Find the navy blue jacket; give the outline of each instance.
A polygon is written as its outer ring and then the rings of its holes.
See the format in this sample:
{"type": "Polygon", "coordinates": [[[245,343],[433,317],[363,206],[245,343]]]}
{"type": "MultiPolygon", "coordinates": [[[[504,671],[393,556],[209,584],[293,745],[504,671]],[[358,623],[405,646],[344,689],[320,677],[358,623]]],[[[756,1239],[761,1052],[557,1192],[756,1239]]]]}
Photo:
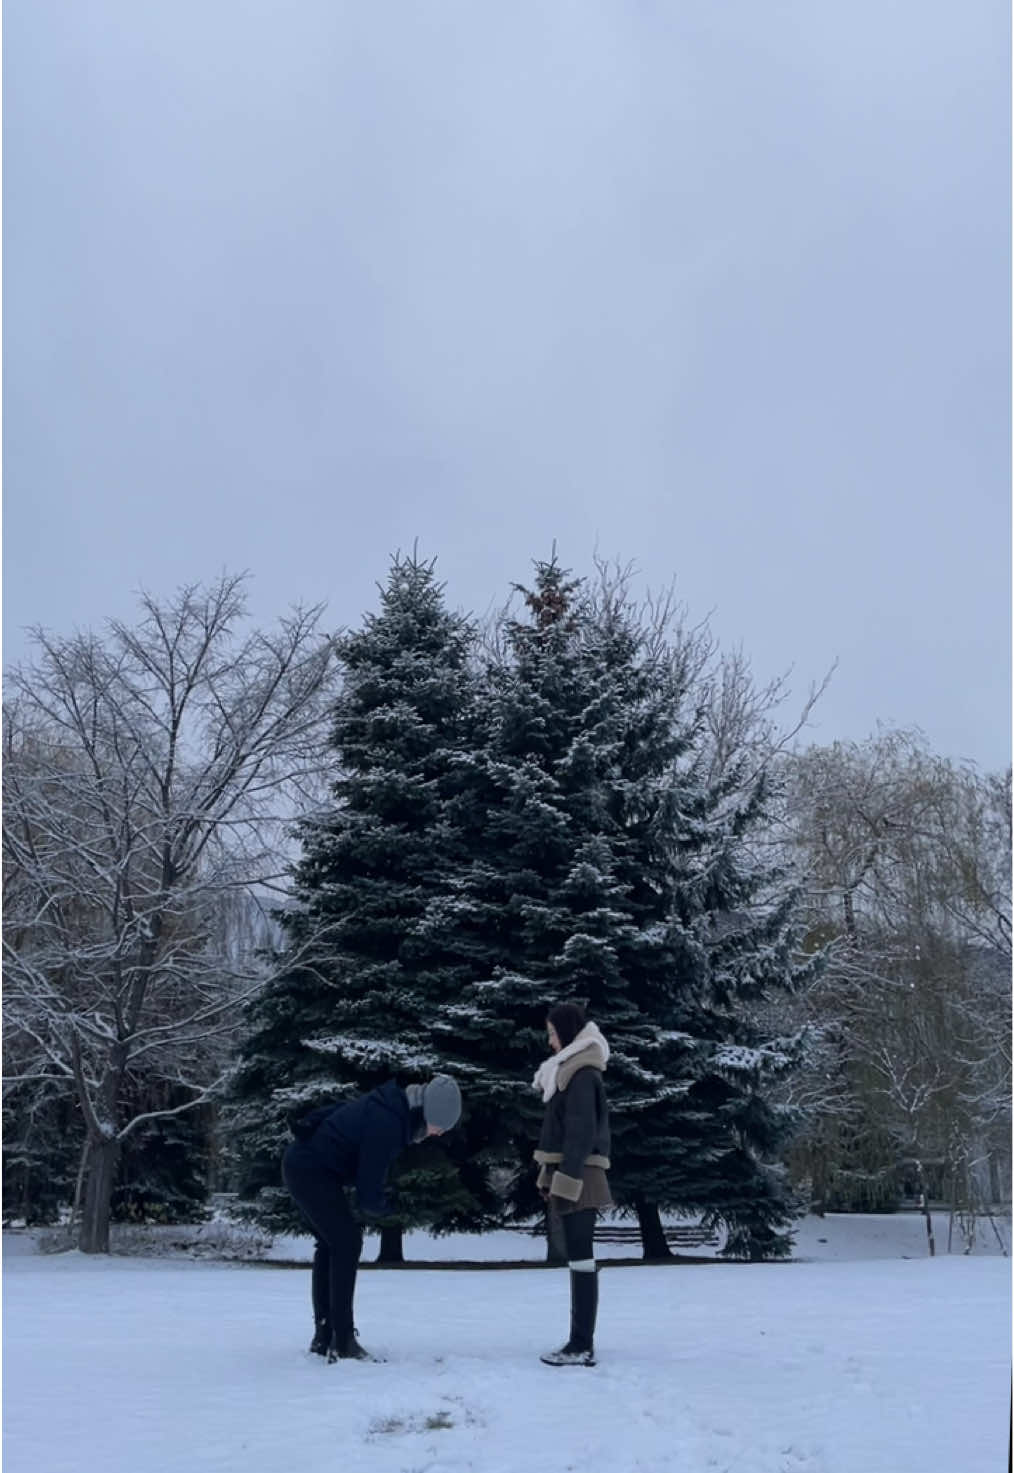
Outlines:
{"type": "Polygon", "coordinates": [[[411,1139],[410,1112],[406,1092],[393,1080],[350,1102],[319,1108],[293,1124],[293,1130],[301,1144],[299,1154],[303,1165],[314,1165],[335,1173],[344,1185],[355,1185],[360,1209],[368,1216],[384,1216],[391,1209],[385,1191],[385,1180],[389,1167],[411,1139]]]}

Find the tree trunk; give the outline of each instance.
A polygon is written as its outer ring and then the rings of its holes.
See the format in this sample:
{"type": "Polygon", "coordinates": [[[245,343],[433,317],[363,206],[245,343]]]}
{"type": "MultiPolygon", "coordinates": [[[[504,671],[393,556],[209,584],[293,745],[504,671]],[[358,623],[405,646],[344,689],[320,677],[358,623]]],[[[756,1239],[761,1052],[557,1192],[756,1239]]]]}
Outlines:
{"type": "Polygon", "coordinates": [[[853,946],[857,946],[857,928],[855,914],[855,905],[854,896],[851,890],[845,890],[843,894],[843,902],[845,929],[847,940],[853,946]]]}
{"type": "Polygon", "coordinates": [[[1004,1201],[1004,1191],[1001,1185],[999,1166],[995,1155],[990,1151],[988,1161],[990,1184],[990,1206],[1004,1201]]]}
{"type": "Polygon", "coordinates": [[[671,1258],[673,1256],[668,1244],[661,1222],[658,1207],[650,1203],[642,1196],[637,1196],[634,1202],[639,1224],[644,1260],[671,1258]]]}
{"type": "Polygon", "coordinates": [[[82,1148],[75,1184],[75,1188],[71,1211],[71,1225],[79,1224],[83,1191],[86,1176],[89,1153],[89,1145],[87,1137],[82,1148]]]}
{"type": "Polygon", "coordinates": [[[89,1142],[88,1168],[79,1238],[79,1249],[86,1253],[108,1253],[111,1201],[120,1153],[119,1140],[103,1138],[89,1142]]]}
{"type": "Polygon", "coordinates": [[[380,1230],[380,1246],[377,1259],[378,1263],[404,1263],[403,1240],[403,1230],[401,1226],[392,1226],[382,1226],[380,1230]]]}
{"type": "Polygon", "coordinates": [[[935,1240],[932,1222],[932,1218],[926,1194],[922,1193],[920,1199],[920,1205],[923,1211],[925,1219],[927,1232],[929,1256],[935,1256],[935,1240]]]}
{"type": "Polygon", "coordinates": [[[925,1218],[929,1256],[935,1257],[935,1241],[927,1185],[924,1174],[921,1161],[916,1160],[917,1177],[920,1191],[919,1198],[919,1204],[925,1218]]]}
{"type": "Polygon", "coordinates": [[[811,1156],[811,1210],[819,1217],[823,1218],[826,1213],[826,1204],[830,1174],[828,1167],[828,1153],[825,1143],[820,1140],[811,1156]]]}

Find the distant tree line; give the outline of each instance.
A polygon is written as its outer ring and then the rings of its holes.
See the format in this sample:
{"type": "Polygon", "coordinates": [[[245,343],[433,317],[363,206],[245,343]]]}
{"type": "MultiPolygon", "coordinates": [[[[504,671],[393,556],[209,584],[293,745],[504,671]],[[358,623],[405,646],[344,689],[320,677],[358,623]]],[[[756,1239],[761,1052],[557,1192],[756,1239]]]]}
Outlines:
{"type": "Polygon", "coordinates": [[[943,1199],[972,1215],[1010,1192],[1010,775],[983,774],[932,754],[917,734],[883,730],[864,743],[801,747],[814,690],[794,722],[781,721],[785,682],[758,687],[742,654],[729,655],[670,598],[637,603],[625,570],[601,566],[574,578],[551,557],[485,626],[449,608],[432,563],[395,557],[376,608],[356,630],[326,635],[320,610],[296,610],[270,631],[249,630],[242,580],[227,577],[164,601],[145,597],[138,623],[66,638],[36,631],[34,661],[10,672],[4,716],[5,1210],[8,1220],[47,1222],[70,1209],[82,1249],[106,1251],[111,1220],[193,1220],[213,1189],[229,1189],[269,1228],[297,1226],[278,1174],[292,1115],[396,1076],[405,1083],[440,1068],[458,1076],[467,1103],[461,1127],[406,1158],[395,1185],[395,1214],[382,1226],[382,1257],[399,1259],[405,1227],[475,1231],[539,1216],[529,1159],[541,1105],[530,1089],[550,1001],[580,996],[609,1039],[615,1199],[638,1221],[646,1256],[667,1254],[660,1213],[679,1208],[725,1229],[728,1254],[753,1259],[785,1255],[799,1210],[890,1210],[906,1197],[943,1199]]]}

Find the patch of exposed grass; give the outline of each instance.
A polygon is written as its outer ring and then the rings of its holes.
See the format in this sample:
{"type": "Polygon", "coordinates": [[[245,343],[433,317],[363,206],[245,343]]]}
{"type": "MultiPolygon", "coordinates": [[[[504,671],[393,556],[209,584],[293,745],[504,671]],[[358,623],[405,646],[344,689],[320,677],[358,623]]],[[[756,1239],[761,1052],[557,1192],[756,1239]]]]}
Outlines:
{"type": "Polygon", "coordinates": [[[387,1417],[374,1420],[370,1425],[368,1432],[372,1435],[398,1434],[408,1430],[405,1421],[398,1417],[387,1417]]]}
{"type": "Polygon", "coordinates": [[[448,1412],[442,1410],[427,1417],[425,1421],[425,1426],[427,1430],[435,1430],[448,1429],[453,1427],[454,1423],[448,1412]]]}

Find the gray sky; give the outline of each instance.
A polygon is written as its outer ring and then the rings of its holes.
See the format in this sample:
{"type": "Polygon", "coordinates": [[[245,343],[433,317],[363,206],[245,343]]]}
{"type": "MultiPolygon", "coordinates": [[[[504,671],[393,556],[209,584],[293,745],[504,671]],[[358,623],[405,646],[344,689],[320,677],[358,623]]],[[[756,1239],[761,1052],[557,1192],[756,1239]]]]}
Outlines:
{"type": "Polygon", "coordinates": [[[838,657],[841,667],[817,714],[813,739],[862,738],[879,720],[921,726],[937,750],[996,768],[1009,761],[1009,29],[1004,0],[509,0],[432,0],[426,4],[293,0],[8,0],[4,28],[5,303],[4,660],[21,659],[27,623],[67,630],[128,612],[140,583],[158,592],[227,569],[252,571],[254,613],[267,620],[296,600],[328,599],[334,624],[358,621],[397,546],[437,556],[453,602],[483,611],[557,541],[564,563],[587,572],[594,552],[636,561],[650,585],[668,582],[766,677],[793,664],[800,692],[838,657]]]}

